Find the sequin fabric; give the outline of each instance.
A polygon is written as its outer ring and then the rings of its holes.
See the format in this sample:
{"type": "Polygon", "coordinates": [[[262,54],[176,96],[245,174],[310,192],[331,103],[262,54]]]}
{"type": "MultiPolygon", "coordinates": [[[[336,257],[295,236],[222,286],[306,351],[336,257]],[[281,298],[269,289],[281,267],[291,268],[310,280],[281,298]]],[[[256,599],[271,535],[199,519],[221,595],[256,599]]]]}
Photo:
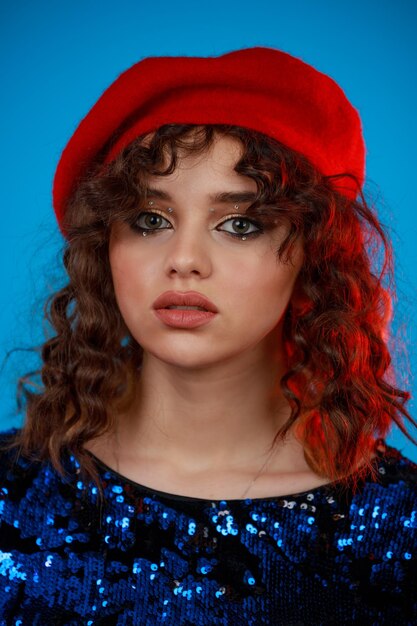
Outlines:
{"type": "MultiPolygon", "coordinates": [[[[96,486],[81,483],[77,474],[78,463],[68,454],[64,464],[70,475],[65,481],[48,463],[32,463],[22,458],[11,465],[9,453],[1,453],[0,471],[0,624],[6,626],[66,625],[221,626],[356,624],[374,624],[417,625],[417,466],[381,440],[382,449],[374,460],[378,470],[378,480],[364,479],[355,493],[330,485],[283,497],[214,501],[167,494],[137,484],[121,476],[96,459],[107,501],[99,508],[96,486]]],[[[4,440],[14,429],[0,435],[4,440]]]]}

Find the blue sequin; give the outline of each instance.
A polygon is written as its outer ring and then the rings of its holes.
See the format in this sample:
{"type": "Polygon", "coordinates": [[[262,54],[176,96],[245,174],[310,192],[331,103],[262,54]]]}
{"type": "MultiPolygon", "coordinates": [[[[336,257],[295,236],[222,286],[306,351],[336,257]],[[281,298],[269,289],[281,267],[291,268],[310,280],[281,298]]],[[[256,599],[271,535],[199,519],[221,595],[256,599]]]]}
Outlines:
{"type": "Polygon", "coordinates": [[[104,485],[105,504],[99,508],[96,489],[77,478],[78,464],[70,454],[65,461],[71,480],[65,482],[49,464],[29,464],[21,458],[12,470],[6,467],[7,454],[1,457],[0,510],[0,614],[7,624],[106,624],[152,626],[156,624],[205,626],[299,624],[313,625],[331,623],[336,614],[339,623],[417,624],[417,467],[388,446],[386,456],[378,458],[379,482],[368,480],[357,493],[345,493],[332,485],[285,497],[214,501],[165,495],[126,481],[97,462],[104,485]],[[43,619],[53,611],[53,621],[43,619]]]}

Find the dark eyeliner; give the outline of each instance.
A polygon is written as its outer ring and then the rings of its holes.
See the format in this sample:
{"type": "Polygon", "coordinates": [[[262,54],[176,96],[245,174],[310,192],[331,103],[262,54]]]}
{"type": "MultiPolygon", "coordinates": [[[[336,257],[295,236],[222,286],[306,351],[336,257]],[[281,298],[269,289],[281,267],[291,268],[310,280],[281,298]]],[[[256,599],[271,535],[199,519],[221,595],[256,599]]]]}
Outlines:
{"type": "MultiPolygon", "coordinates": [[[[243,237],[249,238],[254,238],[264,233],[262,225],[257,222],[242,215],[236,215],[231,217],[227,217],[218,225],[220,226],[229,221],[240,219],[247,222],[259,229],[256,231],[238,234],[239,233],[232,233],[225,230],[218,231],[235,238],[240,239],[243,237]]],[[[159,213],[154,211],[142,211],[133,220],[129,220],[130,227],[135,231],[141,233],[146,232],[148,235],[165,230],[169,230],[169,228],[144,228],[138,225],[137,223],[140,218],[145,215],[157,215],[166,221],[169,221],[159,213]]]]}

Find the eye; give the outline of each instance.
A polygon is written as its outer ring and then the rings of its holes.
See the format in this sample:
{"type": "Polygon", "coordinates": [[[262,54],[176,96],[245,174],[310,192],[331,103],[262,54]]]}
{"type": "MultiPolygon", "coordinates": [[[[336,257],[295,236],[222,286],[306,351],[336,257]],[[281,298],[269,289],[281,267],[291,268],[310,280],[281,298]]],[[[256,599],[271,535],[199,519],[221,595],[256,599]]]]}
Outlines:
{"type": "MultiPolygon", "coordinates": [[[[263,233],[263,228],[260,224],[241,215],[233,215],[228,217],[219,224],[217,228],[229,222],[232,222],[234,228],[238,229],[241,232],[231,232],[227,230],[222,231],[229,235],[229,236],[241,239],[243,235],[248,238],[258,236],[263,233]],[[247,228],[248,224],[257,229],[257,230],[248,231],[247,228]]],[[[161,220],[167,224],[171,224],[159,213],[154,211],[145,211],[140,213],[138,217],[130,224],[132,229],[141,233],[146,232],[149,236],[157,232],[170,229],[170,227],[159,228],[158,226],[161,226],[161,220]],[[143,220],[142,225],[140,225],[140,220],[143,220]]]]}
{"type": "Polygon", "coordinates": [[[133,229],[141,232],[145,231],[151,233],[156,230],[164,230],[166,229],[157,228],[161,220],[167,223],[170,223],[158,213],[147,211],[143,211],[139,215],[131,225],[133,229]],[[139,225],[139,223],[142,218],[146,218],[144,221],[144,227],[139,225]]]}
{"type": "Polygon", "coordinates": [[[220,225],[223,225],[228,222],[232,222],[234,228],[241,229],[241,232],[236,233],[230,232],[226,230],[225,232],[231,236],[239,238],[243,236],[250,237],[254,237],[262,234],[263,230],[261,225],[254,221],[244,217],[244,216],[235,215],[224,220],[220,225]],[[248,225],[254,226],[258,230],[248,232],[246,229],[248,225]]]}

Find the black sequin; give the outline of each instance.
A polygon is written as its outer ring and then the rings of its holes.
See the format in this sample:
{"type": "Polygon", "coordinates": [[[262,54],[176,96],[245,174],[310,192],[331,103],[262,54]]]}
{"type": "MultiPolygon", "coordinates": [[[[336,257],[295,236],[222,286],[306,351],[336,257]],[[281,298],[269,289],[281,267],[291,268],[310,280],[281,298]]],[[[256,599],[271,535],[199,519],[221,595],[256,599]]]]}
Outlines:
{"type": "MultiPolygon", "coordinates": [[[[96,459],[106,498],[105,507],[99,507],[97,489],[78,480],[76,460],[70,455],[63,460],[71,478],[63,480],[49,464],[30,463],[22,458],[12,465],[9,454],[1,454],[0,466],[0,626],[66,625],[225,626],[367,624],[417,625],[417,465],[381,440],[382,447],[376,459],[379,480],[365,479],[356,493],[341,490],[334,484],[283,497],[213,501],[158,492],[124,478],[96,459]]],[[[2,434],[2,439],[13,433],[13,429],[2,434]]]]}

